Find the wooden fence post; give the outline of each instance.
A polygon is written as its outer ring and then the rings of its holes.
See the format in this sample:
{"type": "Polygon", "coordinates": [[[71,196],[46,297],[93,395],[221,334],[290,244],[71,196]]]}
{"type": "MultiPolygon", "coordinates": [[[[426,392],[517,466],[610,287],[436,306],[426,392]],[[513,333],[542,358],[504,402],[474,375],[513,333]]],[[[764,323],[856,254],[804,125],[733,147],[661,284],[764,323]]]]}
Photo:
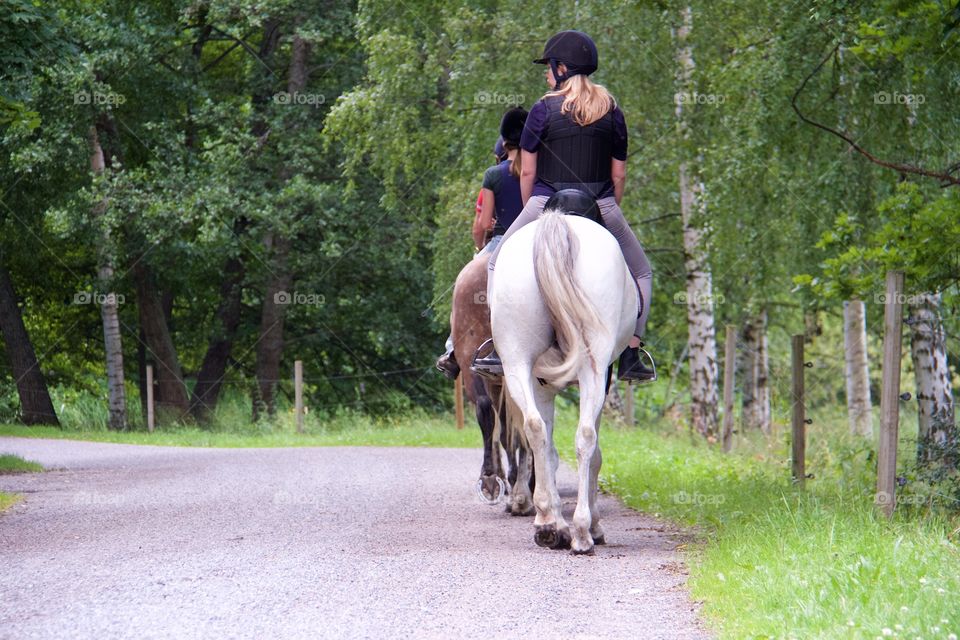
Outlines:
{"type": "Polygon", "coordinates": [[[792,409],[792,476],[795,483],[802,488],[805,484],[805,430],[806,425],[804,401],[804,335],[794,335],[792,339],[792,391],[791,395],[792,409]]]}
{"type": "Polygon", "coordinates": [[[153,364],[146,364],[146,385],[147,407],[147,431],[153,433],[155,425],[154,395],[153,368],[153,364]]]}
{"type": "Polygon", "coordinates": [[[303,392],[303,362],[296,359],[294,375],[295,379],[295,403],[296,427],[298,433],[303,433],[304,429],[304,415],[303,392]]]}
{"type": "Polygon", "coordinates": [[[633,385],[628,380],[625,384],[625,398],[624,407],[625,421],[628,427],[635,427],[635,401],[633,385]]]}
{"type": "Polygon", "coordinates": [[[885,302],[880,431],[877,474],[877,488],[875,503],[883,514],[888,517],[892,516],[895,505],[897,444],[898,440],[900,379],[902,339],[902,293],[904,285],[904,273],[900,271],[891,271],[886,274],[886,297],[885,302]]]}
{"type": "Polygon", "coordinates": [[[724,409],[722,440],[722,448],[724,452],[729,452],[732,448],[732,437],[734,418],[734,393],[735,371],[736,341],[736,327],[732,325],[726,325],[725,350],[724,379],[723,393],[724,409]]]}
{"type": "Polygon", "coordinates": [[[457,429],[464,429],[464,413],[463,390],[464,384],[462,374],[459,374],[454,382],[454,395],[455,405],[456,423],[457,429]]]}

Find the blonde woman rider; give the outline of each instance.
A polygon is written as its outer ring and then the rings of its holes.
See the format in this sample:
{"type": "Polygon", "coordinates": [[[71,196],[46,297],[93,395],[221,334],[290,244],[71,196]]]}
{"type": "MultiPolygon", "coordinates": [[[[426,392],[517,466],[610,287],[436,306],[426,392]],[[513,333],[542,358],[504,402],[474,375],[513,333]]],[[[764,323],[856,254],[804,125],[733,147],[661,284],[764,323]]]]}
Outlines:
{"type": "MultiPolygon", "coordinates": [[[[634,337],[619,359],[618,376],[621,380],[652,381],[656,373],[641,362],[639,352],[648,314],[652,291],[652,271],[641,245],[626,221],[619,206],[625,185],[627,150],[627,130],[624,116],[613,97],[603,86],[594,83],[587,77],[598,68],[598,56],[596,46],[590,37],[580,31],[563,31],[555,35],[546,43],[542,57],[534,60],[534,64],[547,64],[546,79],[551,90],[530,109],[521,139],[521,196],[524,207],[489,259],[488,292],[491,285],[500,248],[516,230],[537,219],[549,197],[563,189],[578,189],[596,199],[605,226],[620,244],[626,263],[638,285],[640,296],[640,306],[634,337]]],[[[502,365],[495,351],[486,357],[477,359],[474,368],[479,374],[502,375],[502,365]]]]}

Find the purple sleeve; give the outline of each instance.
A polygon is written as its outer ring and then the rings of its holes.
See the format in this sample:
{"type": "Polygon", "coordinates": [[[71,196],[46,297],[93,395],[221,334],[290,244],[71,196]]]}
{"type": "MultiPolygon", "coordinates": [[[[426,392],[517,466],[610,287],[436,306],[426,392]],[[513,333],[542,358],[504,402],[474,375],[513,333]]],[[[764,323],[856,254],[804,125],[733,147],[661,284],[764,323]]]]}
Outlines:
{"type": "Polygon", "coordinates": [[[529,111],[522,134],[520,144],[521,149],[532,153],[536,153],[540,146],[546,123],[547,111],[545,105],[542,100],[536,103],[529,111]]]}
{"type": "Polygon", "coordinates": [[[613,111],[614,131],[614,136],[612,153],[612,157],[617,160],[626,161],[627,157],[628,143],[628,136],[627,129],[623,112],[618,107],[613,111]]]}

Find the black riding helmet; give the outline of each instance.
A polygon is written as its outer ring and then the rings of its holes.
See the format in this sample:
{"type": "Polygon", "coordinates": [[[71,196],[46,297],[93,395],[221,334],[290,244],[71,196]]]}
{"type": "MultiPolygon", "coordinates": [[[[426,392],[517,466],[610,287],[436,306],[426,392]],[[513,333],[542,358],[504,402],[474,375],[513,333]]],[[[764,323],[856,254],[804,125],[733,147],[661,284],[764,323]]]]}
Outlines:
{"type": "Polygon", "coordinates": [[[598,53],[594,41],[585,33],[574,30],[560,31],[549,39],[545,46],[541,58],[534,60],[534,64],[549,64],[556,80],[555,90],[558,90],[562,82],[575,75],[590,75],[598,69],[598,53]],[[567,73],[561,76],[557,68],[560,63],[566,64],[567,73]]]}
{"type": "Polygon", "coordinates": [[[504,144],[510,144],[514,146],[519,146],[521,137],[528,114],[526,110],[521,107],[515,107],[506,111],[502,118],[500,126],[500,134],[504,144]]]}

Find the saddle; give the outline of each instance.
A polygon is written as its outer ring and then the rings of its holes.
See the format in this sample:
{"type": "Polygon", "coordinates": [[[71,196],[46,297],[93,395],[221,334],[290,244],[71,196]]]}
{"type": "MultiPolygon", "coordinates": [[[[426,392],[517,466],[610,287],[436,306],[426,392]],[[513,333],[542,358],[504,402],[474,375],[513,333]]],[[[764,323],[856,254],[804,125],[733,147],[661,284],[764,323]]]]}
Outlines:
{"type": "Polygon", "coordinates": [[[564,189],[556,192],[548,199],[544,206],[544,211],[551,210],[557,210],[569,215],[581,216],[603,226],[603,219],[595,198],[580,189],[564,189]]]}

